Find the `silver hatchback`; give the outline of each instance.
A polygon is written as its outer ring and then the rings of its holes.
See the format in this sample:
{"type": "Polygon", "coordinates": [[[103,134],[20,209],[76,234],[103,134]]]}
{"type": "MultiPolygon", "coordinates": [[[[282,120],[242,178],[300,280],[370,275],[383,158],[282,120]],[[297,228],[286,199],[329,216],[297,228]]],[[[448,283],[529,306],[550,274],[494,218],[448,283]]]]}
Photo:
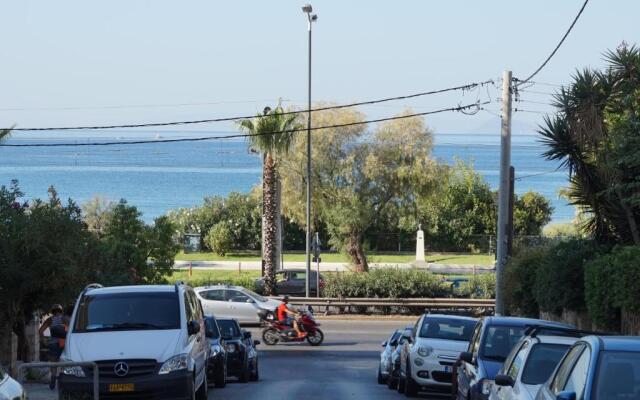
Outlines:
{"type": "Polygon", "coordinates": [[[206,315],[213,315],[217,318],[231,318],[236,319],[242,324],[260,324],[260,319],[257,312],[264,310],[274,312],[281,303],[280,301],[266,298],[252,291],[240,286],[220,285],[212,285],[214,286],[198,287],[194,289],[201,302],[206,315]]]}

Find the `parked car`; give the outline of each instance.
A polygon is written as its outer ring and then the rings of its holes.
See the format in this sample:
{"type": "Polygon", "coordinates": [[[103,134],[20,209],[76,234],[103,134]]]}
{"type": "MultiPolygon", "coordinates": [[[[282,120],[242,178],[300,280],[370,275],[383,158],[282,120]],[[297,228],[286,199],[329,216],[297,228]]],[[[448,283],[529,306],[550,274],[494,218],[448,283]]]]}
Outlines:
{"type": "Polygon", "coordinates": [[[536,400],[607,400],[640,399],[640,337],[588,336],[577,341],[567,352],[550,378],[539,390],[536,400]]]}
{"type": "MultiPolygon", "coordinates": [[[[208,344],[205,336],[203,311],[193,289],[181,283],[173,285],[102,287],[98,285],[90,285],[79,295],[71,320],[61,361],[95,362],[99,365],[100,398],[123,399],[150,397],[158,399],[207,399],[207,380],[206,367],[208,344]]],[[[69,399],[84,398],[93,392],[93,369],[76,366],[62,369],[59,378],[59,399],[69,399]]]]}
{"type": "Polygon", "coordinates": [[[457,400],[484,400],[488,399],[495,377],[513,348],[524,335],[526,328],[536,326],[547,327],[574,328],[570,325],[535,319],[508,317],[485,317],[478,321],[474,329],[472,338],[466,352],[461,353],[458,364],[454,370],[454,391],[457,395],[457,400]]]}
{"type": "Polygon", "coordinates": [[[391,354],[391,358],[389,366],[388,377],[386,382],[389,389],[397,389],[398,382],[400,370],[400,362],[402,349],[405,343],[410,336],[414,326],[408,326],[402,332],[397,345],[391,354]]]}
{"type": "Polygon", "coordinates": [[[405,393],[407,397],[415,397],[419,391],[426,391],[450,395],[452,383],[452,369],[461,352],[467,349],[470,340],[477,320],[471,317],[433,314],[425,314],[417,322],[411,334],[403,346],[401,354],[399,379],[398,383],[399,391],[405,393]]]}
{"type": "Polygon", "coordinates": [[[199,287],[194,289],[202,304],[204,310],[207,315],[214,315],[218,318],[233,318],[237,320],[242,324],[260,324],[260,319],[257,313],[262,310],[274,312],[281,302],[277,300],[269,299],[263,297],[254,292],[239,286],[219,285],[199,287]]]}
{"type": "Polygon", "coordinates": [[[261,342],[258,340],[254,340],[250,331],[244,330],[243,329],[242,333],[245,343],[247,347],[249,362],[251,371],[250,378],[251,381],[259,381],[259,367],[258,352],[257,347],[261,342]]]}
{"type": "Polygon", "coordinates": [[[393,352],[398,345],[398,341],[402,335],[403,330],[395,330],[388,339],[382,342],[383,349],[380,355],[380,359],[378,371],[377,376],[377,382],[380,384],[385,384],[389,376],[389,372],[391,369],[390,365],[391,363],[391,356],[393,352]]]}
{"type": "Polygon", "coordinates": [[[213,316],[205,316],[206,334],[209,341],[209,348],[207,368],[208,383],[213,383],[215,387],[222,388],[226,386],[227,370],[227,355],[225,347],[225,343],[221,336],[217,321],[213,316]]]}
{"type": "Polygon", "coordinates": [[[26,400],[27,396],[22,386],[18,382],[13,379],[0,366],[0,399],[22,400],[26,400]]]}
{"type": "Polygon", "coordinates": [[[227,376],[233,376],[238,378],[240,382],[245,383],[251,380],[258,380],[259,376],[258,370],[257,353],[255,347],[259,342],[255,342],[250,344],[246,341],[251,339],[250,332],[245,332],[241,329],[238,321],[234,319],[219,318],[217,321],[219,326],[222,339],[225,341],[225,347],[227,354],[227,376]]]}
{"type": "MultiPolygon", "coordinates": [[[[276,271],[276,291],[277,295],[306,296],[306,269],[287,269],[285,270],[276,271]]],[[[317,271],[312,270],[310,276],[310,296],[317,296],[317,283],[318,275],[317,271]]],[[[255,283],[258,292],[262,293],[264,288],[264,278],[258,278],[255,283]]],[[[319,280],[319,284],[321,291],[324,286],[324,278],[320,274],[319,280]]]]}
{"type": "Polygon", "coordinates": [[[497,375],[489,397],[490,400],[534,400],[540,387],[550,376],[570,346],[576,342],[583,335],[580,331],[564,330],[541,330],[535,329],[530,332],[514,347],[497,375]]]}

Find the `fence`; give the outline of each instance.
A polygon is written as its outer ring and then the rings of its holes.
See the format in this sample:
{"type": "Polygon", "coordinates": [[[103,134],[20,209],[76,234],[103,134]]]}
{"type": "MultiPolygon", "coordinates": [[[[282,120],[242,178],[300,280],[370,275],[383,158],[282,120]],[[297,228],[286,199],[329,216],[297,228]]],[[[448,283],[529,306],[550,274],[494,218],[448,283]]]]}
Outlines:
{"type": "Polygon", "coordinates": [[[94,362],[33,362],[31,363],[27,363],[21,364],[18,368],[18,379],[21,383],[23,382],[24,370],[32,368],[59,368],[79,366],[82,367],[91,367],[93,370],[93,400],[99,400],[99,370],[98,365],[94,362]]]}

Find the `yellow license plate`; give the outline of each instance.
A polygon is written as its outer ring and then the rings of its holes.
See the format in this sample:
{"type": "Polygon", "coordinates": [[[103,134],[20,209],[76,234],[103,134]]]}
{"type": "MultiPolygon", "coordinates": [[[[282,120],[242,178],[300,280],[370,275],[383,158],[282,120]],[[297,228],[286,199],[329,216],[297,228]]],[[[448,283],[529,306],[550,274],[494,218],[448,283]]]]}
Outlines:
{"type": "Polygon", "coordinates": [[[136,389],[134,389],[134,384],[132,383],[127,383],[125,384],[110,384],[109,387],[109,392],[132,392],[136,389]]]}

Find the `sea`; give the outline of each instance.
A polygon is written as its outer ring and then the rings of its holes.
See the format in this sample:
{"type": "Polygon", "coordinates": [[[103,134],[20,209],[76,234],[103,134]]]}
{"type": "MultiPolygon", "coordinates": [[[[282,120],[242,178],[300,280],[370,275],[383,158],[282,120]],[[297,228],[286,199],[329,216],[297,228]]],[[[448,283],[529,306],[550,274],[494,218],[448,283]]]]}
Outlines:
{"type": "MultiPolygon", "coordinates": [[[[47,198],[47,188],[53,185],[62,199],[71,198],[79,205],[97,195],[113,201],[125,199],[141,211],[144,220],[149,222],[173,209],[196,206],[202,203],[204,196],[225,195],[231,192],[246,192],[259,183],[261,176],[261,164],[259,156],[250,152],[244,140],[219,140],[212,141],[144,144],[138,145],[56,147],[0,147],[0,185],[8,185],[12,179],[17,179],[27,198],[47,198]]],[[[570,222],[574,217],[576,210],[558,195],[560,190],[568,184],[568,172],[559,168],[559,163],[546,160],[542,155],[544,148],[539,142],[539,136],[522,134],[512,136],[512,164],[515,169],[515,193],[522,193],[533,189],[550,200],[554,208],[552,223],[570,222]]],[[[495,190],[499,186],[500,138],[497,134],[475,134],[434,134],[433,156],[446,163],[454,163],[456,159],[473,163],[474,167],[495,190]]],[[[119,132],[115,137],[113,133],[89,140],[80,133],[73,136],[58,136],[36,137],[16,134],[7,140],[6,144],[49,143],[87,143],[114,140],[157,139],[185,136],[184,132],[164,132],[146,137],[119,132]]]]}

